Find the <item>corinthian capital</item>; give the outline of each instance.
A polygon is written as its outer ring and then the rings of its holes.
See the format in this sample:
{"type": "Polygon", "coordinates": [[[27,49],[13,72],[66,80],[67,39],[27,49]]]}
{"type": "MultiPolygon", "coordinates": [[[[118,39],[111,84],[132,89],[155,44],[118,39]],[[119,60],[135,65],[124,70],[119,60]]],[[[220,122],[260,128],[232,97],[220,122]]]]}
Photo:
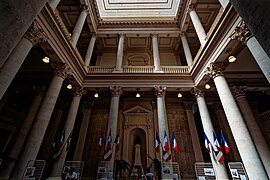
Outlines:
{"type": "Polygon", "coordinates": [[[247,86],[233,86],[232,88],[232,92],[235,98],[242,96],[245,96],[246,94],[246,90],[247,86]]]}
{"type": "Polygon", "coordinates": [[[210,63],[210,64],[206,69],[205,74],[214,79],[215,78],[218,76],[223,76],[222,72],[220,71],[223,71],[225,68],[225,63],[210,63]]]}
{"type": "Polygon", "coordinates": [[[44,32],[43,29],[42,29],[39,27],[37,22],[35,20],[24,35],[24,37],[31,41],[33,45],[34,46],[38,44],[39,43],[44,43],[48,38],[44,32]]]}
{"type": "Polygon", "coordinates": [[[52,63],[51,65],[54,70],[55,74],[56,74],[64,79],[65,79],[67,75],[71,75],[72,72],[70,68],[67,64],[59,63],[52,63]]]}
{"type": "Polygon", "coordinates": [[[252,36],[252,34],[244,22],[245,21],[241,21],[239,25],[236,27],[234,31],[230,37],[231,39],[240,41],[241,42],[244,44],[246,43],[248,39],[252,36]]]}
{"type": "Polygon", "coordinates": [[[155,92],[156,92],[156,96],[161,97],[165,95],[166,87],[167,86],[154,86],[155,92]]]}
{"type": "Polygon", "coordinates": [[[79,96],[79,97],[85,94],[86,94],[86,92],[83,88],[79,86],[75,86],[75,88],[73,90],[74,96],[79,96]]]}
{"type": "Polygon", "coordinates": [[[196,98],[200,97],[204,97],[204,89],[201,87],[197,87],[197,86],[191,89],[191,94],[193,94],[196,98]]]}
{"type": "Polygon", "coordinates": [[[120,86],[110,86],[111,93],[113,97],[116,96],[120,96],[123,92],[122,87],[120,86]]]}

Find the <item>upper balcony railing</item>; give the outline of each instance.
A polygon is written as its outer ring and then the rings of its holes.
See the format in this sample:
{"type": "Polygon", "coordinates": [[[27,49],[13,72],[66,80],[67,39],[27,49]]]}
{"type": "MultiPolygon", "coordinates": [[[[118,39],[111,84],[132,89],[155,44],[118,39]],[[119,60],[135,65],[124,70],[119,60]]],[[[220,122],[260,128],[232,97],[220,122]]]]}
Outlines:
{"type": "MultiPolygon", "coordinates": [[[[122,72],[120,73],[155,73],[154,68],[154,66],[122,66],[122,72]]],[[[189,66],[161,66],[161,71],[158,72],[161,73],[170,73],[174,74],[185,73],[189,73],[189,66]]],[[[96,73],[114,73],[115,71],[115,67],[113,66],[89,66],[88,69],[89,71],[87,72],[91,74],[96,73]]]]}

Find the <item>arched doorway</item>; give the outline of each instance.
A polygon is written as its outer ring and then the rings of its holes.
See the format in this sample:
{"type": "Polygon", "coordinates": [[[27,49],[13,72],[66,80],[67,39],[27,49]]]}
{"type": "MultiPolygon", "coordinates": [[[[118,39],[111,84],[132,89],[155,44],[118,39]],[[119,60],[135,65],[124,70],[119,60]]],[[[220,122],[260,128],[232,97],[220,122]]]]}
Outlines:
{"type": "Polygon", "coordinates": [[[146,138],[146,134],[144,130],[140,128],[135,128],[130,132],[129,141],[129,149],[132,151],[129,151],[129,156],[128,154],[130,161],[131,159],[131,164],[133,167],[135,160],[135,145],[138,144],[142,147],[140,147],[141,153],[141,161],[143,169],[146,173],[147,163],[147,151],[146,138]]]}

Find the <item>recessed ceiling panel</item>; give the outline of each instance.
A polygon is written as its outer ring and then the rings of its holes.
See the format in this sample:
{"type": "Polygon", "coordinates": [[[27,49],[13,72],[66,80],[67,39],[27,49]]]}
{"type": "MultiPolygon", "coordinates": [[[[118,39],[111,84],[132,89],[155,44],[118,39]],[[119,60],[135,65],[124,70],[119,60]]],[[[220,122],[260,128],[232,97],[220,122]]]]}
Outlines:
{"type": "Polygon", "coordinates": [[[134,21],[143,20],[147,21],[151,20],[175,20],[177,16],[180,0],[96,0],[96,4],[99,12],[100,17],[102,21],[134,21]]]}

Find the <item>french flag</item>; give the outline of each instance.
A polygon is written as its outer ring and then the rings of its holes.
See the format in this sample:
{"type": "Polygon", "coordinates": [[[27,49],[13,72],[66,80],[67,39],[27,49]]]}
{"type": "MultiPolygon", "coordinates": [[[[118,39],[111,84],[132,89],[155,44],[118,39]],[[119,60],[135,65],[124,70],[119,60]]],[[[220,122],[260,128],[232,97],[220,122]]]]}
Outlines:
{"type": "Polygon", "coordinates": [[[109,134],[107,138],[105,150],[104,158],[105,160],[109,160],[111,158],[112,152],[112,139],[111,134],[111,130],[110,128],[109,134]]]}
{"type": "Polygon", "coordinates": [[[222,151],[222,149],[217,139],[215,132],[213,131],[214,145],[217,147],[218,151],[222,151]]]}
{"type": "Polygon", "coordinates": [[[173,148],[178,154],[179,151],[176,140],[175,134],[173,131],[172,136],[172,140],[173,148]]]}
{"type": "Polygon", "coordinates": [[[221,138],[220,142],[222,146],[223,144],[225,151],[226,152],[224,153],[229,154],[230,150],[226,140],[225,137],[221,131],[221,138]]]}
{"type": "Polygon", "coordinates": [[[165,130],[164,133],[164,137],[163,148],[167,153],[169,150],[169,143],[168,138],[165,130]]]}
{"type": "Polygon", "coordinates": [[[99,147],[102,147],[103,143],[103,133],[101,131],[101,133],[98,144],[99,147]]]}
{"type": "Polygon", "coordinates": [[[214,145],[213,147],[212,145],[214,152],[214,157],[215,157],[217,161],[224,161],[224,157],[221,146],[220,145],[218,141],[215,133],[214,132],[213,130],[214,145]]]}
{"type": "Polygon", "coordinates": [[[119,132],[118,131],[116,138],[114,142],[116,146],[116,151],[118,151],[119,150],[120,140],[119,132]]]}
{"type": "Polygon", "coordinates": [[[204,133],[204,137],[205,147],[210,154],[211,149],[211,145],[209,140],[205,132],[204,133]]]}
{"type": "Polygon", "coordinates": [[[159,135],[156,131],[155,147],[155,149],[158,154],[160,150],[160,145],[161,141],[160,140],[159,135]]]}

